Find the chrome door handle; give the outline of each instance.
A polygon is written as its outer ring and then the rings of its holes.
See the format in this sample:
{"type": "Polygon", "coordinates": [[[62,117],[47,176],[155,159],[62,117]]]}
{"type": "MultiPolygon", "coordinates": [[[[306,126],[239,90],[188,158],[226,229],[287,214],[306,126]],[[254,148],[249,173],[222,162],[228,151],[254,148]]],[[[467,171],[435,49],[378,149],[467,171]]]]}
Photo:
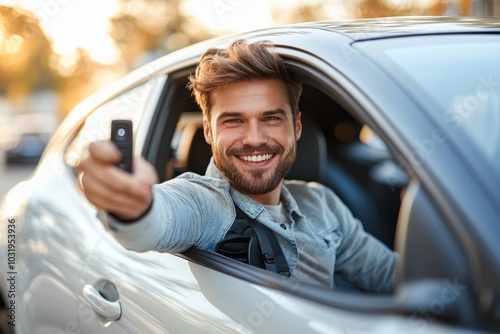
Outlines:
{"type": "Polygon", "coordinates": [[[109,320],[118,320],[121,316],[122,311],[121,306],[119,300],[111,301],[102,296],[100,292],[93,286],[89,284],[86,284],[83,289],[83,296],[86,301],[94,310],[96,312],[105,318],[109,320]]]}

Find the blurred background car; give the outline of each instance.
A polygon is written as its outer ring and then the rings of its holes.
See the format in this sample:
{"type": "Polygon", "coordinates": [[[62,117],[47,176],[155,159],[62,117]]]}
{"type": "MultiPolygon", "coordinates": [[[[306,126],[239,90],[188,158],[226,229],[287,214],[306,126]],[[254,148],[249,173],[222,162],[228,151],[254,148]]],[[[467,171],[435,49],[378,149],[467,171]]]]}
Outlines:
{"type": "Polygon", "coordinates": [[[11,124],[3,129],[3,136],[7,137],[3,145],[5,152],[5,159],[6,163],[37,163],[42,155],[45,148],[54,133],[57,126],[55,115],[37,114],[24,114],[13,117],[11,124]]]}

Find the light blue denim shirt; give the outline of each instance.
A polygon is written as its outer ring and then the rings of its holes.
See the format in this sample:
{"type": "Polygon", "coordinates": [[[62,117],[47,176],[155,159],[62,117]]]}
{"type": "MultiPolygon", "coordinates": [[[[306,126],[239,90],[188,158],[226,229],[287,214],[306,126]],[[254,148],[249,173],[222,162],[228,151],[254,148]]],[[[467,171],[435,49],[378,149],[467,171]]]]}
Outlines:
{"type": "Polygon", "coordinates": [[[230,187],[228,182],[212,161],[209,165],[205,177],[192,173],[186,173],[172,180],[153,186],[153,206],[145,216],[133,223],[121,223],[108,216],[109,230],[124,247],[137,251],[182,252],[193,246],[201,250],[214,251],[217,243],[221,241],[234,221],[236,215],[233,201],[250,217],[265,225],[276,234],[292,273],[291,277],[305,283],[334,288],[334,271],[342,272],[346,278],[360,287],[367,290],[385,292],[392,291],[396,283],[396,264],[398,255],[363,230],[361,223],[353,217],[350,211],[330,189],[317,183],[308,183],[301,181],[285,181],[282,186],[281,200],[288,214],[290,225],[285,229],[273,221],[272,217],[260,203],[230,187]]]}

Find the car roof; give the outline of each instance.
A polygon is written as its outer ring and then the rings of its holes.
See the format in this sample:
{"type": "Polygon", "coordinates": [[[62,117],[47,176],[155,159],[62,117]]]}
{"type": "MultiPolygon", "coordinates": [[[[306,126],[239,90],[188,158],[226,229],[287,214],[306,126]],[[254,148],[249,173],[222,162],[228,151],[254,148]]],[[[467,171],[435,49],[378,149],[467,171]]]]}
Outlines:
{"type": "MultiPolygon", "coordinates": [[[[420,17],[392,17],[369,19],[360,19],[329,21],[318,21],[264,28],[216,37],[191,45],[165,55],[131,72],[124,78],[127,83],[136,82],[139,76],[145,79],[154,76],[156,72],[161,72],[170,67],[179,68],[194,64],[209,47],[222,47],[237,39],[246,39],[252,41],[267,39],[279,47],[302,49],[318,55],[328,50],[327,40],[342,47],[357,41],[371,40],[384,38],[423,35],[471,33],[500,33],[500,21],[496,18],[448,17],[420,17]],[[148,68],[145,72],[144,67],[148,68]]],[[[128,86],[125,82],[121,82],[118,86],[128,86]]]]}
{"type": "Polygon", "coordinates": [[[490,32],[500,32],[500,20],[493,18],[453,17],[386,17],[388,18],[365,19],[334,21],[321,21],[289,26],[290,28],[294,29],[302,27],[321,29],[328,31],[341,33],[355,41],[402,36],[434,34],[461,33],[490,32]]]}
{"type": "Polygon", "coordinates": [[[330,21],[317,21],[270,27],[227,35],[206,40],[173,52],[161,57],[152,67],[158,69],[165,68],[172,64],[178,63],[178,59],[197,59],[209,47],[222,47],[237,39],[246,39],[252,41],[267,39],[279,47],[303,49],[318,55],[329,49],[327,40],[340,46],[346,46],[358,41],[372,40],[384,38],[425,35],[471,33],[500,33],[500,21],[496,18],[452,17],[425,17],[421,16],[413,17],[407,17],[392,17],[369,19],[358,19],[330,21]]]}

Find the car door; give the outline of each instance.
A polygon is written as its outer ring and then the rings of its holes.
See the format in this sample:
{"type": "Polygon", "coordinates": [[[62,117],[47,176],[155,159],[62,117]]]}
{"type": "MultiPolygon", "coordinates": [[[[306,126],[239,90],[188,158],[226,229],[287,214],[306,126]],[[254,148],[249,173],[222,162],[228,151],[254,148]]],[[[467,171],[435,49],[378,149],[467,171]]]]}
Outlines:
{"type": "Polygon", "coordinates": [[[226,269],[248,272],[251,281],[232,276],[227,270],[222,272],[206,266],[221,256],[195,251],[188,253],[189,258],[155,252],[139,253],[125,250],[109,235],[104,235],[87,265],[80,286],[79,325],[82,333],[274,333],[282,332],[319,333],[358,333],[362,332],[385,333],[455,333],[460,330],[445,327],[436,322],[426,321],[422,325],[420,317],[414,317],[372,313],[368,309],[376,309],[378,304],[388,303],[391,298],[362,296],[344,292],[329,292],[317,288],[316,294],[324,294],[331,299],[352,300],[352,309],[323,304],[300,296],[301,290],[312,288],[290,282],[287,291],[271,288],[269,282],[283,285],[283,278],[226,259],[222,260],[226,269]],[[363,303],[367,307],[365,312],[361,312],[363,303]],[[261,281],[255,279],[256,271],[261,281]],[[197,263],[194,258],[205,264],[197,263]]]}
{"type": "Polygon", "coordinates": [[[182,333],[214,333],[237,332],[239,325],[211,304],[204,296],[193,273],[189,261],[175,255],[155,252],[139,253],[127,250],[117,243],[111,235],[105,233],[86,265],[80,284],[80,327],[83,333],[182,333]]]}
{"type": "Polygon", "coordinates": [[[298,305],[290,304],[290,310],[283,306],[291,302],[272,289],[263,288],[218,272],[174,255],[151,252],[140,254],[125,250],[112,239],[104,238],[88,265],[82,286],[82,299],[80,325],[84,333],[232,333],[271,332],[301,329],[310,333],[308,318],[303,316],[304,309],[298,305]],[[114,301],[120,303],[115,308],[121,315],[113,320],[109,317],[103,316],[105,305],[114,301]],[[92,298],[102,301],[94,303],[88,301],[92,298]]]}

